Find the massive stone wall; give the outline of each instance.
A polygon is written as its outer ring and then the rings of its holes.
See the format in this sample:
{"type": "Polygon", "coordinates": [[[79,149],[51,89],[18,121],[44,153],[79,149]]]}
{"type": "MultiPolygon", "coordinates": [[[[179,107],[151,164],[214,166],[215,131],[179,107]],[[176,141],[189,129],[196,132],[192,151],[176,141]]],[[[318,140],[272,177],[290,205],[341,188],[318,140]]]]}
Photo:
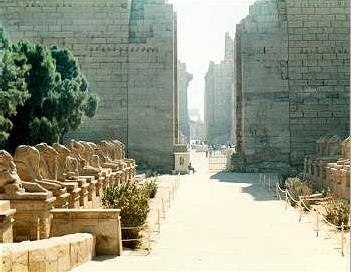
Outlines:
{"type": "Polygon", "coordinates": [[[350,52],[350,39],[349,0],[311,0],[307,1],[295,0],[286,0],[288,20],[289,56],[290,123],[291,139],[291,153],[290,157],[292,165],[301,164],[305,155],[314,153],[315,141],[322,136],[336,134],[343,138],[349,136],[349,120],[350,52]]]}
{"type": "Polygon", "coordinates": [[[177,128],[175,124],[177,109],[173,104],[176,94],[175,84],[176,67],[175,28],[173,7],[162,0],[50,0],[45,1],[5,0],[0,2],[0,19],[7,29],[12,40],[26,39],[50,45],[55,44],[69,48],[77,56],[82,69],[90,84],[90,90],[97,93],[101,100],[97,115],[92,119],[86,119],[78,130],[66,135],[66,139],[74,138],[96,140],[117,138],[127,145],[129,154],[138,160],[169,168],[173,168],[173,149],[177,128]]]}
{"type": "Polygon", "coordinates": [[[237,93],[238,104],[240,105],[239,137],[238,152],[245,152],[248,167],[268,168],[273,164],[281,167],[288,166],[290,149],[289,142],[289,95],[287,75],[288,43],[286,29],[286,20],[276,7],[277,1],[266,0],[258,2],[251,6],[249,15],[241,22],[240,27],[237,31],[236,44],[240,43],[240,51],[241,71],[237,75],[236,81],[240,81],[241,91],[237,93]]]}
{"type": "Polygon", "coordinates": [[[246,156],[248,170],[287,170],[290,166],[297,167],[303,165],[303,157],[314,152],[314,142],[323,135],[347,135],[349,128],[349,12],[348,1],[313,0],[309,1],[293,0],[266,0],[257,2],[250,7],[250,13],[237,27],[235,46],[235,92],[236,120],[238,151],[246,156]]]}
{"type": "Polygon", "coordinates": [[[193,75],[188,72],[187,71],[186,64],[184,63],[178,62],[178,83],[179,105],[179,129],[184,138],[183,144],[184,143],[186,143],[190,141],[190,131],[188,105],[188,87],[190,83],[193,78],[193,75]]]}
{"type": "Polygon", "coordinates": [[[233,65],[233,49],[232,45],[233,41],[230,42],[231,39],[227,33],[226,38],[226,52],[224,60],[217,64],[211,61],[205,79],[205,121],[206,139],[209,144],[227,144],[231,142],[232,118],[233,114],[232,113],[233,109],[232,105],[233,85],[233,74],[234,70],[233,65]]]}
{"type": "Polygon", "coordinates": [[[128,98],[128,145],[131,156],[137,158],[154,165],[166,165],[171,168],[174,164],[173,150],[176,138],[175,129],[177,119],[174,101],[177,91],[174,81],[177,67],[175,56],[175,16],[172,5],[166,4],[164,0],[133,0],[131,9],[129,45],[128,98]]]}
{"type": "Polygon", "coordinates": [[[94,119],[86,119],[80,129],[74,133],[67,135],[67,137],[75,137],[81,139],[98,140],[110,138],[118,138],[126,142],[127,138],[127,91],[128,53],[129,17],[128,0],[114,0],[94,1],[76,0],[22,1],[5,0],[0,2],[0,18],[13,42],[22,39],[38,42],[49,45],[55,44],[69,48],[77,56],[83,72],[88,78],[90,90],[97,93],[101,99],[100,108],[94,119]]]}

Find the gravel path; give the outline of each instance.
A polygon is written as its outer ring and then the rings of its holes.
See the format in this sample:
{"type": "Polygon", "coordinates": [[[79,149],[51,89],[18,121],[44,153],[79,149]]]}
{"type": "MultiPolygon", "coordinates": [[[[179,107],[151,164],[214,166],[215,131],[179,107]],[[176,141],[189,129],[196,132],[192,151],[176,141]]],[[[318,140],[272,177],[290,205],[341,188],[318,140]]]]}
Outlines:
{"type": "Polygon", "coordinates": [[[296,210],[291,209],[285,210],[282,205],[269,193],[258,184],[258,176],[253,174],[240,174],[208,172],[205,157],[201,154],[193,154],[193,164],[198,171],[195,175],[182,176],[181,184],[171,208],[168,212],[166,221],[161,225],[161,232],[149,256],[124,256],[111,259],[101,258],[87,263],[74,271],[204,271],[331,271],[349,271],[349,256],[342,257],[333,242],[322,237],[317,238],[310,223],[298,223],[296,210]]]}

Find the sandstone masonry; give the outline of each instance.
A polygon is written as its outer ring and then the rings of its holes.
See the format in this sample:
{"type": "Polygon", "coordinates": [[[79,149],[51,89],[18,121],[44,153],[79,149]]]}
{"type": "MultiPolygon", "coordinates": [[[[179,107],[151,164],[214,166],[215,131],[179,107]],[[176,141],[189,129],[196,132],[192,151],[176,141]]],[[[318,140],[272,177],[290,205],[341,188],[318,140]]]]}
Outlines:
{"type": "Polygon", "coordinates": [[[178,141],[178,98],[176,81],[177,67],[176,32],[176,20],[172,5],[166,4],[166,0],[133,0],[130,13],[128,75],[128,146],[130,156],[156,166],[165,166],[172,170],[174,165],[174,146],[178,141]]]}
{"type": "Polygon", "coordinates": [[[183,141],[181,142],[185,143],[190,142],[190,131],[188,105],[188,87],[190,83],[193,78],[193,75],[187,72],[186,64],[184,63],[178,62],[178,82],[179,104],[179,130],[183,137],[183,141]]]}
{"type": "Polygon", "coordinates": [[[208,70],[205,79],[206,84],[205,87],[205,123],[206,139],[209,144],[227,144],[231,142],[231,135],[233,120],[232,122],[233,113],[232,115],[233,108],[232,104],[233,86],[233,73],[234,69],[233,64],[233,41],[227,32],[226,36],[225,59],[219,64],[215,64],[214,62],[210,62],[208,70]]]}
{"type": "Polygon", "coordinates": [[[267,170],[278,170],[285,171],[292,167],[302,166],[304,156],[314,153],[315,141],[322,136],[337,134],[341,137],[346,137],[349,129],[349,45],[349,2],[344,0],[338,1],[321,0],[317,1],[286,0],[282,1],[272,0],[257,1],[250,9],[250,14],[237,25],[235,41],[235,86],[236,126],[238,151],[246,157],[246,170],[252,171],[267,170]]]}
{"type": "Polygon", "coordinates": [[[101,100],[97,115],[92,119],[85,119],[81,127],[76,131],[67,135],[66,139],[75,138],[96,141],[106,139],[118,138],[128,146],[128,152],[137,159],[168,168],[173,168],[173,147],[176,141],[175,113],[177,113],[174,105],[176,64],[175,59],[175,20],[172,5],[166,4],[164,0],[93,0],[89,1],[83,0],[18,1],[6,0],[0,2],[0,19],[4,25],[12,41],[25,39],[50,45],[55,44],[69,48],[77,56],[82,69],[90,84],[90,90],[97,93],[101,100]]]}

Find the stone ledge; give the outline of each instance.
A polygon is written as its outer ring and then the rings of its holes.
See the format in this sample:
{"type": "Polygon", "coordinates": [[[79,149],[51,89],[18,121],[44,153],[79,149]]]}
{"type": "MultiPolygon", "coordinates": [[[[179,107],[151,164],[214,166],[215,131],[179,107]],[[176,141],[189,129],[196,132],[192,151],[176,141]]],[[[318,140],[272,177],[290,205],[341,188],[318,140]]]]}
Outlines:
{"type": "Polygon", "coordinates": [[[0,271],[4,272],[19,271],[29,271],[44,272],[51,271],[55,272],[62,271],[68,271],[92,259],[95,254],[95,238],[92,234],[82,233],[78,233],[69,235],[31,242],[27,241],[19,243],[1,244],[0,247],[0,271]]]}
{"type": "Polygon", "coordinates": [[[59,236],[74,233],[92,233],[96,239],[96,251],[97,255],[111,255],[120,256],[122,253],[121,228],[120,219],[120,209],[54,209],[51,211],[52,217],[51,231],[50,236],[59,236]]]}

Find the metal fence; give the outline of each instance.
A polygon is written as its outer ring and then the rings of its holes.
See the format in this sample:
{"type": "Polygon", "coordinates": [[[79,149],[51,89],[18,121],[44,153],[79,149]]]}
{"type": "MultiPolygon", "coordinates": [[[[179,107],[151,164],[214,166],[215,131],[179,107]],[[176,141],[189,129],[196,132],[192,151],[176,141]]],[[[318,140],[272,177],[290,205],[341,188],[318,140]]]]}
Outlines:
{"type": "Polygon", "coordinates": [[[209,170],[225,170],[226,168],[227,162],[227,158],[226,153],[227,155],[227,150],[211,150],[206,154],[208,155],[209,165],[209,170]]]}

